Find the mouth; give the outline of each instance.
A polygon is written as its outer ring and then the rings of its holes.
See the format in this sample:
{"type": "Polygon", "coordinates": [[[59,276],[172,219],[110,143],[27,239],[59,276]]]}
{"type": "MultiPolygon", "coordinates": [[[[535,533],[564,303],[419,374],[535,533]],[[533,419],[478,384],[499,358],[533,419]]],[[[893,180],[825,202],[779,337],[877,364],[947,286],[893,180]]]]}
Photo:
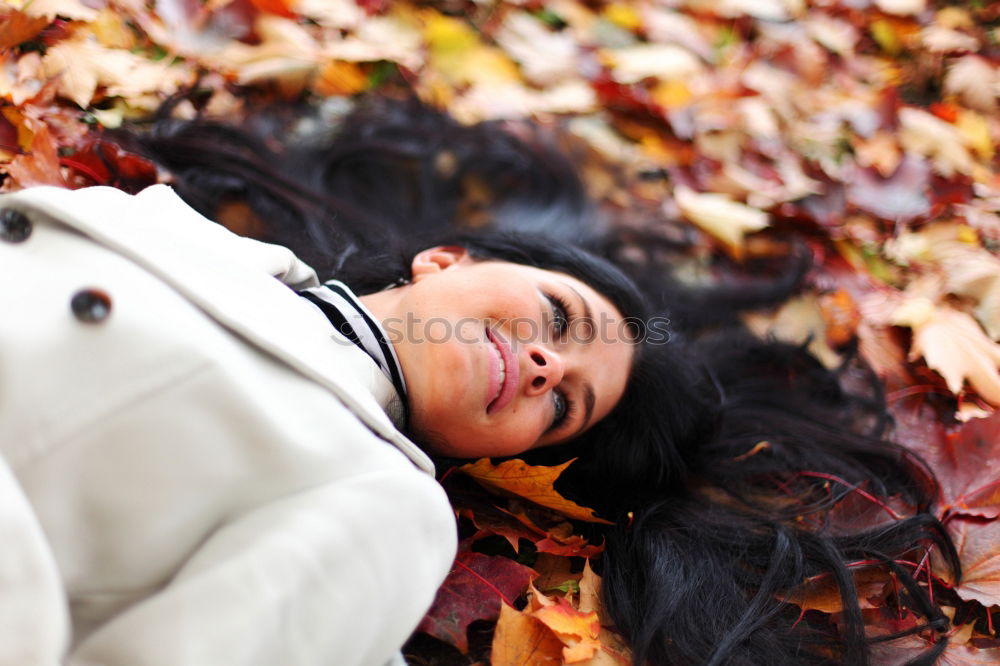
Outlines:
{"type": "Polygon", "coordinates": [[[519,371],[516,360],[508,342],[488,327],[484,330],[491,347],[490,370],[486,411],[489,415],[504,408],[513,398],[516,390],[519,371]]]}

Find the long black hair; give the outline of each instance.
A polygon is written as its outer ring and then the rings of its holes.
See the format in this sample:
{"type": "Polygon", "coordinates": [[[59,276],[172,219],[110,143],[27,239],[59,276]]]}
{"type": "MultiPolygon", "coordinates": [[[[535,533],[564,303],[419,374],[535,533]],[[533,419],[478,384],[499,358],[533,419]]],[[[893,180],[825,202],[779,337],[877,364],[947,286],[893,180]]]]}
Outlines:
{"type": "Polygon", "coordinates": [[[539,133],[518,136],[493,123],[465,126],[414,101],[371,100],[340,121],[337,131],[316,133],[274,146],[257,132],[205,121],[179,122],[162,117],[147,131],[130,135],[129,142],[170,171],[178,194],[210,218],[233,201],[263,238],[287,245],[320,269],[366,294],[407,276],[410,257],[431,244],[463,245],[473,257],[504,260],[564,272],[585,281],[607,297],[630,322],[639,347],[626,392],[612,413],[574,442],[525,455],[535,464],[578,458],[560,480],[560,490],[611,518],[602,565],[604,602],[616,627],[631,644],[636,664],[867,664],[871,639],[867,638],[851,568],[861,563],[889,568],[901,585],[899,603],[916,609],[928,622],[905,633],[934,629],[940,633],[935,647],[911,663],[930,664],[946,645],[947,620],[899,559],[933,543],[958,576],[956,551],[941,525],[928,512],[935,488],[932,473],[887,436],[891,425],[873,380],[868,391],[846,391],[842,373],[865,374],[857,361],[830,372],[800,346],[754,338],[733,323],[739,309],[777,303],[795,288],[806,266],[796,258],[783,276],[742,288],[687,289],[672,280],[662,265],[627,266],[635,280],[609,262],[623,243],[589,203],[572,162],[539,133]],[[911,517],[861,530],[831,524],[831,508],[862,486],[870,497],[897,497],[917,508],[911,517]],[[799,620],[797,608],[781,596],[811,576],[831,576],[843,600],[840,628],[799,620]],[[652,335],[642,327],[654,316],[675,321],[665,335],[652,335]]]}

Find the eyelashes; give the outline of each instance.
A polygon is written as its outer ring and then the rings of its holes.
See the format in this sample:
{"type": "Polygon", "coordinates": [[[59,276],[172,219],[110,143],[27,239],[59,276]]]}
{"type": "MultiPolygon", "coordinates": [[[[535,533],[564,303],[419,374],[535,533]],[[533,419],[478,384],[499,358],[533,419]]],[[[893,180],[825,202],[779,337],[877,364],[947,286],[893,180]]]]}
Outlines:
{"type": "MultiPolygon", "coordinates": [[[[551,305],[553,314],[552,326],[556,339],[563,339],[568,332],[572,316],[570,308],[566,300],[556,293],[549,292],[544,295],[551,305]]],[[[557,430],[568,421],[575,411],[575,402],[569,399],[563,391],[557,387],[552,390],[553,402],[553,419],[548,431],[557,430]]]]}
{"type": "Polygon", "coordinates": [[[547,293],[546,297],[552,307],[553,319],[553,329],[559,339],[563,339],[569,328],[571,317],[571,311],[567,301],[557,294],[553,293],[547,293]]]}

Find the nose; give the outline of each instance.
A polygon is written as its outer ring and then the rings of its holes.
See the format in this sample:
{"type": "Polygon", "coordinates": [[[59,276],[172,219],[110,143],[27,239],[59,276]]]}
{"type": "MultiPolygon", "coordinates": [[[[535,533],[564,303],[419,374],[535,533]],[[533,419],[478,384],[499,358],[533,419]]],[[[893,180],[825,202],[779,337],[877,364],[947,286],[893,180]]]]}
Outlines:
{"type": "Polygon", "coordinates": [[[529,395],[537,395],[552,389],[562,381],[565,368],[563,359],[560,354],[542,345],[528,345],[526,350],[529,361],[526,386],[526,390],[529,395]]]}

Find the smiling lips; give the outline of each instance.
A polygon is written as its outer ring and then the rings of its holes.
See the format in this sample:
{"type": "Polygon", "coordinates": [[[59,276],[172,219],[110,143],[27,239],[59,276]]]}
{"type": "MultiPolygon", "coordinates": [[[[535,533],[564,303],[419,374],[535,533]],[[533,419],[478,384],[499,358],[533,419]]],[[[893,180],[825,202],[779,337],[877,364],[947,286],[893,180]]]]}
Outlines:
{"type": "Polygon", "coordinates": [[[490,415],[502,409],[513,400],[519,378],[519,368],[515,357],[508,343],[499,334],[487,327],[485,332],[492,348],[489,363],[488,390],[486,411],[490,415]]]}

